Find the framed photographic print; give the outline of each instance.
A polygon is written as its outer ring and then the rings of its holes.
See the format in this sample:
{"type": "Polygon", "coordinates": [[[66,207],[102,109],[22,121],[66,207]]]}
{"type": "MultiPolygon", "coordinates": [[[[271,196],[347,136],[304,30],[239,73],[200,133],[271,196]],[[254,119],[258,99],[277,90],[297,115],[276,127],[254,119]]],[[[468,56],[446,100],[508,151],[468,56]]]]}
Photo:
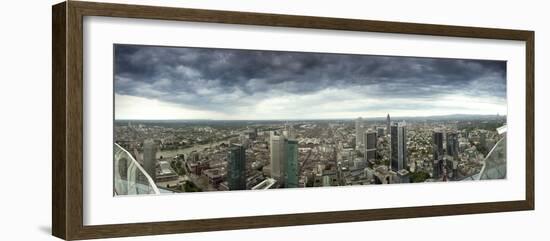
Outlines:
{"type": "Polygon", "coordinates": [[[53,99],[52,235],[68,240],[376,220],[526,210],[534,210],[534,32],[530,31],[302,16],[69,1],[53,5],[53,99]]]}

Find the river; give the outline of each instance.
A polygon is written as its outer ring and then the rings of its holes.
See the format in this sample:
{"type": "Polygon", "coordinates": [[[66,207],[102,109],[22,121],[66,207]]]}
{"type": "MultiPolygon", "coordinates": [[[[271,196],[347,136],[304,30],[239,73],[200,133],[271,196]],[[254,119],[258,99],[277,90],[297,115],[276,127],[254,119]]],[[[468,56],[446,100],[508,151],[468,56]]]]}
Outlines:
{"type": "Polygon", "coordinates": [[[187,156],[190,153],[194,151],[201,151],[205,148],[207,148],[211,146],[214,147],[219,145],[223,143],[228,144],[229,144],[229,140],[224,140],[216,142],[209,144],[195,145],[190,147],[178,149],[168,150],[162,150],[157,152],[156,155],[157,158],[160,158],[160,156],[163,156],[163,158],[167,158],[174,157],[178,154],[183,154],[187,156]]]}

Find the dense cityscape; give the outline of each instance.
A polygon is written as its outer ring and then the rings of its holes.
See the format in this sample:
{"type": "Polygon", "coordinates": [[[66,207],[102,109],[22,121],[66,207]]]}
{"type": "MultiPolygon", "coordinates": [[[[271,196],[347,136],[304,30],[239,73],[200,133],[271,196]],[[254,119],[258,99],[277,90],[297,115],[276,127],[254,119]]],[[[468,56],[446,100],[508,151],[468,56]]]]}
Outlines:
{"type": "Polygon", "coordinates": [[[194,47],[180,47],[114,44],[114,195],[122,195],[318,187],[468,181],[506,178],[506,116],[507,110],[506,61],[359,54],[194,47]]]}
{"type": "Polygon", "coordinates": [[[178,121],[155,121],[115,120],[115,142],[117,147],[126,150],[143,168],[158,187],[166,192],[187,192],[266,189],[410,183],[462,181],[480,173],[485,158],[492,148],[506,134],[498,134],[497,129],[506,125],[506,117],[497,115],[477,116],[458,115],[433,117],[399,118],[392,119],[389,114],[384,118],[362,118],[342,120],[243,121],[200,120],[178,121]]]}

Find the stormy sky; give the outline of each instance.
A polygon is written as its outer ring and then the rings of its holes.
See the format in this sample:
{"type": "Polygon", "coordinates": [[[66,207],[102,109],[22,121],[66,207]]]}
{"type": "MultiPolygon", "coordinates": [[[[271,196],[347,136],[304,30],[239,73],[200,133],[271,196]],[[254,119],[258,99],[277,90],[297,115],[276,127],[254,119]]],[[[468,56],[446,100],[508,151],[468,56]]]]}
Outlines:
{"type": "Polygon", "coordinates": [[[341,54],[199,48],[114,45],[115,119],[210,119],[243,120],[266,119],[329,119],[384,116],[388,113],[393,116],[422,116],[456,114],[506,114],[506,61],[425,58],[341,54]]]}

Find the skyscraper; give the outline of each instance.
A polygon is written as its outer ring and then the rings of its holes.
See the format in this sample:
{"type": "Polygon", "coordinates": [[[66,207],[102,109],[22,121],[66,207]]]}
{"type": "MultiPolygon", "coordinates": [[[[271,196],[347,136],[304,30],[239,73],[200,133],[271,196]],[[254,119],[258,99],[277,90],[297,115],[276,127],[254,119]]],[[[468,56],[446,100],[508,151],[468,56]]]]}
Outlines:
{"type": "Polygon", "coordinates": [[[433,166],[433,172],[432,177],[435,179],[439,179],[442,173],[443,165],[443,159],[435,159],[434,158],[432,168],[433,166]]]}
{"type": "Polygon", "coordinates": [[[364,146],[364,123],[362,117],[360,117],[356,120],[355,124],[356,138],[356,150],[362,151],[362,150],[364,146]]]}
{"type": "Polygon", "coordinates": [[[245,146],[238,144],[232,144],[230,148],[229,156],[228,161],[228,172],[227,176],[228,186],[230,190],[246,190],[246,159],[245,146]]]}
{"type": "Polygon", "coordinates": [[[433,156],[434,160],[438,160],[443,158],[444,153],[443,152],[443,133],[439,131],[434,131],[432,134],[432,138],[433,156]]]}
{"type": "Polygon", "coordinates": [[[391,169],[395,171],[398,171],[402,169],[407,169],[407,148],[406,144],[407,140],[406,135],[406,128],[404,123],[397,123],[390,126],[390,153],[391,153],[390,157],[390,161],[391,169]]]}
{"type": "Polygon", "coordinates": [[[459,145],[458,134],[453,132],[450,132],[446,133],[446,145],[447,155],[452,156],[456,159],[458,156],[459,145]]]}
{"type": "Polygon", "coordinates": [[[398,168],[399,170],[404,169],[408,169],[408,161],[407,154],[408,156],[407,148],[407,144],[406,146],[407,140],[406,131],[405,122],[398,124],[398,149],[399,147],[398,156],[400,166],[398,168]]]}
{"type": "Polygon", "coordinates": [[[395,125],[391,125],[389,133],[390,133],[390,169],[396,170],[398,166],[398,127],[395,123],[395,125]]]}
{"type": "Polygon", "coordinates": [[[377,133],[378,137],[380,137],[384,136],[384,128],[379,127],[378,129],[377,127],[377,133]]]}
{"type": "Polygon", "coordinates": [[[286,123],[285,126],[283,133],[284,134],[286,138],[295,138],[295,136],[294,129],[292,124],[286,123]]]}
{"type": "Polygon", "coordinates": [[[152,179],[154,182],[156,179],[156,158],[157,146],[154,140],[152,139],[145,139],[143,145],[143,156],[144,168],[145,170],[149,175],[152,179]]]}
{"type": "Polygon", "coordinates": [[[286,141],[286,151],[285,174],[285,187],[290,188],[294,188],[298,187],[298,143],[295,139],[290,139],[286,141]]]}
{"type": "Polygon", "coordinates": [[[433,159],[433,177],[434,179],[438,179],[443,178],[444,181],[447,178],[446,167],[446,162],[444,158],[443,143],[443,132],[439,131],[434,131],[432,135],[433,159]]]}
{"type": "Polygon", "coordinates": [[[376,157],[377,134],[375,131],[374,131],[368,131],[364,133],[365,147],[365,160],[367,161],[374,160],[376,157]]]}
{"type": "Polygon", "coordinates": [[[284,174],[285,160],[286,154],[285,140],[284,136],[271,133],[270,140],[270,151],[271,161],[270,165],[271,173],[271,177],[275,179],[281,184],[284,180],[284,174]]]}
{"type": "Polygon", "coordinates": [[[386,125],[386,134],[389,134],[390,132],[390,127],[391,123],[390,116],[391,115],[387,114],[386,125]]]}

